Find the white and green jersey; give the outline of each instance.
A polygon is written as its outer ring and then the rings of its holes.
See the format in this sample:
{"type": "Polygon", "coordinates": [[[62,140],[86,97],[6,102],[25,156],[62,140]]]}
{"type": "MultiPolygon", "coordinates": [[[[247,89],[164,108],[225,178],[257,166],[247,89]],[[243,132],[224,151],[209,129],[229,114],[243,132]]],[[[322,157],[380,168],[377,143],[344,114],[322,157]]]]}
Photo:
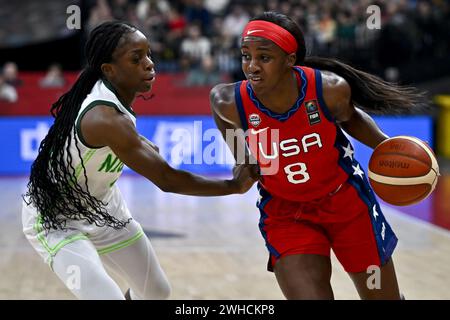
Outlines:
{"type": "MultiPolygon", "coordinates": [[[[22,221],[24,234],[34,248],[53,269],[53,261],[59,251],[67,245],[80,240],[88,240],[93,244],[99,255],[107,254],[130,246],[144,237],[144,233],[139,223],[134,220],[115,182],[120,176],[124,165],[109,147],[93,147],[88,145],[83,138],[80,128],[81,119],[89,110],[100,104],[114,108],[136,124],[136,119],[132,109],[120,102],[114,88],[109,84],[99,79],[83,102],[75,122],[75,134],[69,141],[69,152],[72,158],[72,165],[75,170],[75,179],[82,188],[86,191],[85,178],[83,173],[82,160],[86,169],[87,183],[90,194],[105,203],[105,208],[108,214],[123,222],[128,222],[125,227],[117,230],[108,225],[100,226],[85,219],[67,219],[64,230],[56,229],[45,230],[41,213],[31,204],[23,200],[22,215],[22,221]],[[81,158],[74,143],[76,142],[80,150],[81,158]]],[[[75,254],[85,260],[91,259],[92,253],[86,256],[85,246],[71,246],[70,251],[77,247],[75,254]]],[[[68,156],[67,151],[64,155],[65,160],[68,156]]]]}
{"type": "Polygon", "coordinates": [[[121,102],[116,94],[115,90],[110,83],[105,80],[98,80],[83,102],[75,123],[76,134],[72,138],[70,145],[70,153],[72,157],[72,164],[75,169],[75,178],[79,185],[85,190],[86,189],[81,158],[86,169],[87,183],[90,194],[100,200],[109,201],[112,194],[112,187],[120,176],[124,165],[120,160],[108,146],[102,147],[95,147],[91,146],[85,141],[81,132],[80,124],[83,116],[90,110],[96,106],[101,105],[108,106],[116,109],[127,117],[136,125],[136,119],[135,114],[132,109],[121,102]],[[75,139],[77,140],[80,151],[81,159],[75,145],[75,139]]]}

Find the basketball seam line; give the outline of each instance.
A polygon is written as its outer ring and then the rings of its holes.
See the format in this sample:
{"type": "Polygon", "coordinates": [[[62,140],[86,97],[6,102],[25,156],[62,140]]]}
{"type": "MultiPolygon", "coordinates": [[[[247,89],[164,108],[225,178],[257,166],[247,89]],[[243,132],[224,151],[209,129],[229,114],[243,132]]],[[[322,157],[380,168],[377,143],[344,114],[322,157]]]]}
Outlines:
{"type": "Polygon", "coordinates": [[[428,184],[432,185],[435,180],[434,178],[431,183],[421,181],[421,180],[430,178],[433,176],[437,176],[436,172],[432,169],[425,175],[424,175],[417,177],[393,177],[385,176],[374,173],[373,173],[369,168],[368,173],[369,178],[379,183],[389,184],[396,185],[409,185],[414,184],[415,180],[416,181],[420,184],[428,184]]]}

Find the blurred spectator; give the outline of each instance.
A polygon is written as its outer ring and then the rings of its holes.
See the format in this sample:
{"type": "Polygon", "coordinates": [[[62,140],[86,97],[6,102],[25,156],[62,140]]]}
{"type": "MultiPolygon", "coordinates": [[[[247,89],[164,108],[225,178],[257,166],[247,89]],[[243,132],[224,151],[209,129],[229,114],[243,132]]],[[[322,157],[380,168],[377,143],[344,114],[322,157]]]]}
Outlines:
{"type": "Polygon", "coordinates": [[[188,71],[187,75],[186,84],[190,86],[199,85],[204,85],[212,82],[210,75],[214,73],[214,63],[211,57],[211,43],[209,39],[201,34],[200,26],[193,24],[188,29],[188,37],[182,41],[181,45],[182,61],[182,66],[188,71]]]}
{"type": "Polygon", "coordinates": [[[177,8],[171,7],[167,13],[167,20],[166,22],[168,31],[165,39],[166,47],[163,54],[163,58],[166,60],[179,60],[180,45],[184,37],[185,30],[187,25],[187,21],[177,8]]]}
{"type": "Polygon", "coordinates": [[[3,70],[2,72],[5,82],[10,85],[14,87],[18,87],[18,86],[22,85],[22,81],[23,80],[19,79],[18,72],[18,68],[16,63],[12,62],[8,62],[3,66],[3,70]]]}
{"type": "Polygon", "coordinates": [[[12,103],[17,101],[18,97],[15,88],[7,83],[6,82],[4,77],[1,73],[0,76],[0,101],[4,101],[12,103]]]}
{"type": "Polygon", "coordinates": [[[221,75],[222,75],[231,81],[235,79],[236,70],[241,68],[240,64],[241,54],[239,49],[240,45],[239,42],[240,36],[233,35],[230,33],[224,32],[224,20],[217,16],[213,21],[212,32],[214,36],[211,37],[212,45],[212,55],[214,58],[215,64],[221,75]]]}
{"type": "MultiPolygon", "coordinates": [[[[384,71],[386,68],[403,65],[411,60],[414,49],[414,42],[412,38],[410,27],[408,24],[408,20],[402,12],[398,10],[398,6],[394,3],[388,3],[386,10],[388,18],[382,28],[381,27],[378,43],[379,47],[378,52],[378,60],[384,71]]],[[[392,73],[388,71],[386,75],[392,73]]]]}
{"type": "MultiPolygon", "coordinates": [[[[169,7],[165,0],[141,0],[137,6],[136,13],[140,22],[139,27],[151,42],[152,57],[158,61],[158,68],[162,67],[159,59],[164,58],[166,43],[166,18],[165,14],[169,7]]],[[[175,57],[167,54],[166,59],[172,59],[175,57]]]]}
{"type": "Polygon", "coordinates": [[[330,12],[326,11],[322,13],[320,20],[318,24],[318,37],[317,37],[319,45],[324,50],[330,50],[331,44],[335,41],[336,29],[336,22],[331,16],[330,12]]]}
{"type": "Polygon", "coordinates": [[[290,3],[288,2],[281,2],[279,6],[278,11],[285,15],[290,16],[292,11],[292,7],[290,3]]]}
{"type": "Polygon", "coordinates": [[[57,88],[62,87],[65,85],[65,81],[62,70],[61,66],[58,64],[52,64],[49,68],[45,76],[40,81],[40,86],[46,88],[57,88]]]}
{"type": "Polygon", "coordinates": [[[248,22],[250,18],[248,14],[241,5],[236,5],[232,7],[230,14],[225,17],[223,24],[223,33],[236,37],[240,37],[241,34],[245,26],[248,22]]]}
{"type": "Polygon", "coordinates": [[[436,44],[436,38],[440,36],[436,18],[429,3],[424,1],[418,1],[417,8],[414,17],[417,29],[417,34],[419,42],[418,51],[419,56],[429,56],[431,51],[432,53],[436,44]]]}
{"type": "Polygon", "coordinates": [[[229,2],[229,0],[205,0],[204,3],[205,8],[210,12],[216,15],[223,14],[224,11],[229,2]]]}
{"type": "Polygon", "coordinates": [[[189,4],[186,6],[186,10],[185,14],[188,22],[191,24],[196,24],[200,26],[203,33],[209,35],[210,26],[212,21],[211,13],[206,9],[203,3],[203,0],[191,0],[189,4]]]}
{"type": "Polygon", "coordinates": [[[91,9],[89,17],[87,24],[87,28],[86,32],[88,33],[98,25],[106,21],[112,20],[113,16],[112,17],[111,9],[107,1],[108,0],[97,0],[95,6],[91,9]]]}
{"type": "Polygon", "coordinates": [[[280,5],[278,0],[268,0],[266,6],[267,6],[267,10],[270,11],[278,11],[279,7],[279,5],[280,5]]]}
{"type": "Polygon", "coordinates": [[[341,51],[346,58],[354,53],[353,48],[355,43],[356,33],[356,22],[350,11],[344,11],[339,13],[337,17],[337,24],[336,31],[337,43],[340,53],[341,51]]]}
{"type": "Polygon", "coordinates": [[[187,24],[187,22],[184,16],[180,14],[179,10],[173,7],[168,10],[167,15],[167,22],[169,30],[169,32],[174,32],[181,36],[184,31],[187,24]]]}
{"type": "Polygon", "coordinates": [[[201,32],[200,27],[194,24],[188,28],[188,37],[183,40],[181,44],[181,50],[183,57],[187,62],[189,66],[195,66],[200,64],[201,60],[211,54],[211,44],[208,38],[203,36],[201,32]]]}
{"type": "Polygon", "coordinates": [[[127,0],[113,0],[109,3],[111,3],[111,8],[113,17],[118,20],[127,20],[128,16],[128,11],[130,4],[127,0]]]}

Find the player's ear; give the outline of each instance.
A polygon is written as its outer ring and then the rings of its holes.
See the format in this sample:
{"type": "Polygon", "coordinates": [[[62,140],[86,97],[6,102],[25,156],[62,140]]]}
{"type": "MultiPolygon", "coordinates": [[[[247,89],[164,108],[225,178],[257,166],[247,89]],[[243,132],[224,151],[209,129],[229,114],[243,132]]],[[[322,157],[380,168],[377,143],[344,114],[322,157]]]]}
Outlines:
{"type": "Polygon", "coordinates": [[[287,56],[287,66],[289,67],[293,67],[295,64],[297,58],[296,57],[296,53],[292,53],[287,56]]]}
{"type": "Polygon", "coordinates": [[[104,75],[109,78],[113,76],[114,72],[114,70],[113,66],[109,63],[103,63],[101,66],[101,70],[104,75]]]}

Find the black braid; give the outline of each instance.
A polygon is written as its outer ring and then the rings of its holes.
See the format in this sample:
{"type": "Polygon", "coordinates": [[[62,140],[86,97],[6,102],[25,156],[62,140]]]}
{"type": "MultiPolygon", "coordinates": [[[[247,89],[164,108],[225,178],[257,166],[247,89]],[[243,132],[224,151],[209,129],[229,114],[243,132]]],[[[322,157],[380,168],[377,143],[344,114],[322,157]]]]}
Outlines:
{"type": "Polygon", "coordinates": [[[44,230],[57,229],[65,229],[67,220],[85,220],[98,226],[103,226],[107,225],[117,229],[123,228],[129,221],[121,221],[110,215],[105,208],[106,204],[91,195],[88,188],[88,179],[77,140],[75,138],[75,144],[80,158],[85,179],[85,190],[78,184],[70,151],[70,143],[75,134],[75,121],[78,115],[82,102],[90,92],[95,84],[102,76],[101,64],[111,62],[114,50],[120,45],[119,41],[125,34],[135,32],[137,28],[125,23],[116,21],[103,23],[95,28],[91,33],[85,47],[88,66],[84,69],[71,89],[60,97],[51,107],[51,113],[55,119],[47,135],[40,144],[38,156],[32,165],[29,183],[27,192],[23,197],[26,202],[35,206],[42,218],[44,230]]]}

